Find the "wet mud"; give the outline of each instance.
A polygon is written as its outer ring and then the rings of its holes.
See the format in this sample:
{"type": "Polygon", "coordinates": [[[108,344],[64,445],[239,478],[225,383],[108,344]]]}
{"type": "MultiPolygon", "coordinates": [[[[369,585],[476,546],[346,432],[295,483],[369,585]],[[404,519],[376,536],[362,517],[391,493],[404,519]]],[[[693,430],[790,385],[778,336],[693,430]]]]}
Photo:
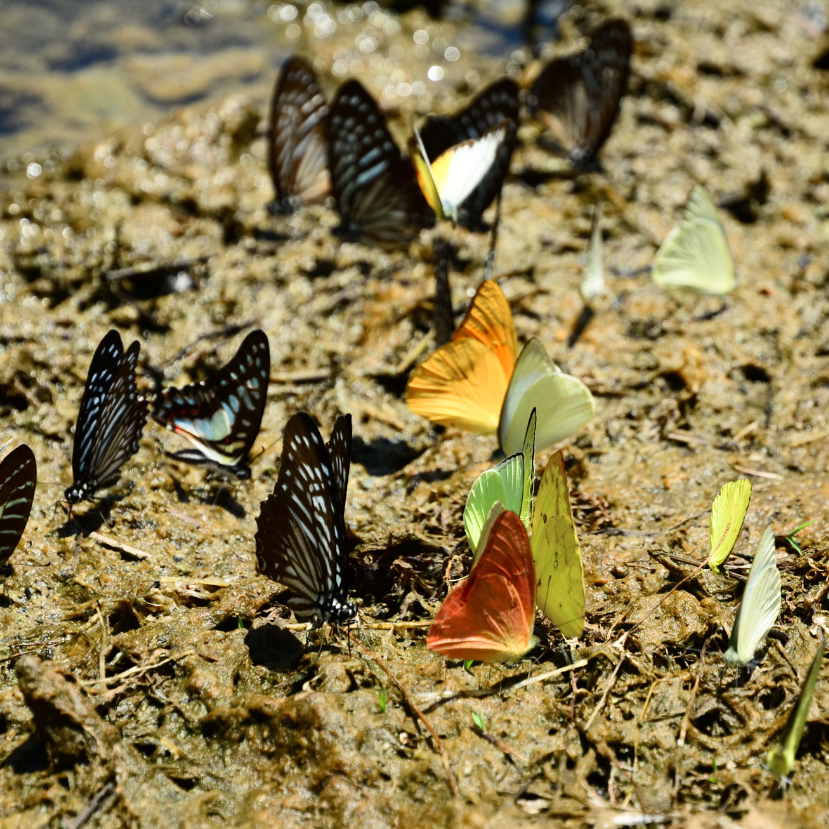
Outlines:
{"type": "MultiPolygon", "coordinates": [[[[512,305],[520,341],[538,336],[558,365],[587,382],[597,400],[596,417],[564,448],[585,564],[589,606],[584,637],[570,642],[539,617],[539,647],[516,666],[461,665],[426,651],[425,634],[450,582],[464,575],[472,559],[461,527],[464,501],[474,478],[494,462],[495,440],[434,428],[404,405],[405,382],[429,332],[434,286],[429,233],[402,251],[339,241],[331,234],[338,217],[325,205],[280,218],[270,215],[264,109],[240,95],[103,137],[28,177],[20,166],[0,179],[0,438],[29,443],[38,459],[39,485],[31,517],[0,600],[0,826],[138,827],[409,826],[825,826],[829,817],[829,685],[821,678],[790,786],[783,797],[764,765],[806,675],[827,610],[826,446],[829,439],[829,247],[826,72],[813,64],[825,49],[806,7],[682,3],[668,16],[657,3],[640,3],[631,23],[637,40],[628,97],[602,156],[605,172],[572,178],[538,139],[541,127],[525,120],[506,186],[494,274],[512,305]],[[262,327],[270,337],[272,376],[252,479],[230,488],[164,456],[184,442],[150,423],[119,484],[69,516],[59,503],[71,477],[72,433],[90,358],[110,327],[141,343],[141,390],[199,379],[228,360],[249,328],[262,327]],[[258,506],[275,484],[283,425],[300,408],[313,413],[327,435],[338,413],[353,414],[355,439],[347,509],[354,599],[362,606],[354,642],[331,630],[307,634],[280,603],[281,587],[256,573],[253,537],[258,506]],[[766,525],[776,530],[784,599],[781,617],[753,671],[722,670],[736,599],[683,584],[648,553],[673,553],[701,561],[708,552],[708,508],[723,482],[751,476],[755,490],[735,555],[751,556],[766,525]],[[643,272],[695,182],[717,197],[736,266],[738,288],[722,300],[664,293],[643,272]],[[607,295],[576,344],[567,343],[583,308],[578,288],[595,201],[602,198],[607,295]],[[454,795],[442,754],[414,710],[419,709],[439,737],[460,794],[454,795]],[[805,521],[800,555],[783,536],[805,521]],[[405,696],[365,649],[378,657],[405,689],[405,696]]],[[[505,70],[502,63],[463,52],[468,81],[430,101],[387,101],[399,138],[416,109],[448,111],[505,70]]],[[[484,273],[486,238],[458,228],[451,277],[455,310],[461,313],[484,273]]],[[[413,36],[424,16],[413,11],[380,39],[419,72],[413,36]]],[[[311,40],[312,53],[330,68],[345,45],[311,40]]],[[[540,64],[517,57],[511,65],[525,87],[540,64]]],[[[564,20],[567,48],[590,18],[564,20]]],[[[357,74],[371,89],[378,73],[367,60],[357,74]]]]}

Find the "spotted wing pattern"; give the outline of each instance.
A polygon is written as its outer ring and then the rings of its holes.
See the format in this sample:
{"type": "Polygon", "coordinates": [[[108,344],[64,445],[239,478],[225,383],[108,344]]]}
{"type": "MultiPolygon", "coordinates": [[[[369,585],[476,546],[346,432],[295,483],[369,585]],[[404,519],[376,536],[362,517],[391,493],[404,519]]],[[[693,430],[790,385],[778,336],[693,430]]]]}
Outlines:
{"type": "Polygon", "coordinates": [[[398,243],[410,241],[421,228],[433,222],[434,217],[420,190],[411,164],[404,160],[387,127],[385,119],[371,95],[356,79],[341,86],[332,104],[329,119],[329,166],[333,192],[342,221],[339,231],[342,235],[357,237],[364,235],[383,243],[398,243]]]}
{"type": "Polygon", "coordinates": [[[626,92],[633,41],[629,25],[622,19],[612,19],[601,25],[592,35],[590,45],[583,51],[573,55],[554,59],[547,65],[533,84],[528,101],[530,111],[542,119],[567,152],[576,170],[598,169],[596,156],[609,134],[618,113],[621,99],[626,92]]]}
{"type": "Polygon", "coordinates": [[[176,453],[173,457],[190,463],[206,465],[243,479],[249,478],[251,473],[246,461],[258,434],[265,406],[270,372],[270,356],[268,340],[264,332],[258,329],[247,336],[231,361],[207,379],[178,389],[166,389],[154,403],[152,416],[158,423],[190,440],[196,448],[176,453]]]}
{"type": "Polygon", "coordinates": [[[269,162],[275,190],[277,210],[285,211],[324,199],[330,189],[330,178],[327,164],[328,142],[328,117],[329,109],[312,68],[308,62],[295,55],[285,60],[275,87],[271,104],[269,162]]]}
{"type": "Polygon", "coordinates": [[[329,445],[325,445],[315,424],[307,413],[301,412],[289,419],[284,432],[280,471],[273,492],[261,505],[257,523],[256,544],[258,565],[261,572],[289,588],[293,593],[287,604],[299,618],[313,617],[316,622],[344,623],[356,615],[356,606],[348,600],[346,533],[344,514],[344,500],[350,462],[351,415],[338,418],[329,445]]]}
{"type": "Polygon", "coordinates": [[[67,489],[65,495],[70,504],[93,497],[97,489],[109,487],[118,481],[122,465],[138,450],[140,438],[147,418],[146,399],[138,394],[135,375],[140,346],[136,340],[124,354],[121,338],[117,331],[112,330],[104,337],[93,356],[76,426],[73,450],[73,485],[67,489]]]}
{"type": "Polygon", "coordinates": [[[495,161],[491,166],[489,172],[458,208],[458,219],[465,224],[474,224],[480,221],[483,212],[500,192],[509,169],[511,157],[516,144],[517,128],[519,121],[519,96],[517,84],[509,78],[502,78],[489,86],[476,96],[468,106],[451,117],[444,116],[430,118],[422,128],[420,136],[429,159],[434,160],[450,148],[468,140],[478,140],[492,128],[504,121],[509,120],[508,134],[505,141],[499,146],[495,161]]]}
{"type": "Polygon", "coordinates": [[[37,477],[37,467],[34,455],[28,446],[22,444],[6,456],[0,464],[0,566],[5,565],[15,549],[25,529],[29,516],[34,495],[37,477]]]}

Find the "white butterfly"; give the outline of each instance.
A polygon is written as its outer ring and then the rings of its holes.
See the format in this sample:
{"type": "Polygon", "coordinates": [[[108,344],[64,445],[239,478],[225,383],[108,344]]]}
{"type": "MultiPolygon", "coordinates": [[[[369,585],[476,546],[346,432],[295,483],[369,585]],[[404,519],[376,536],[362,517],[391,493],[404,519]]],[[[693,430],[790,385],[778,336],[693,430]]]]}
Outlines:
{"type": "Polygon", "coordinates": [[[719,219],[716,207],[707,193],[700,185],[693,188],[685,208],[683,218],[671,231],[657,252],[652,267],[652,275],[654,282],[664,288],[684,288],[700,294],[719,295],[728,293],[736,287],[736,283],[733,262],[723,227],[719,219]]]}
{"type": "Polygon", "coordinates": [[[605,290],[601,225],[602,206],[600,201],[596,203],[590,241],[587,250],[587,259],[580,287],[580,292],[583,300],[588,303],[593,299],[602,295],[605,290]]]}
{"type": "Polygon", "coordinates": [[[778,618],[781,604],[781,580],[775,557],[775,538],[772,528],[768,526],[762,536],[749,575],[745,590],[730,637],[730,645],[724,656],[725,662],[745,666],[753,657],[758,647],[778,618]]]}

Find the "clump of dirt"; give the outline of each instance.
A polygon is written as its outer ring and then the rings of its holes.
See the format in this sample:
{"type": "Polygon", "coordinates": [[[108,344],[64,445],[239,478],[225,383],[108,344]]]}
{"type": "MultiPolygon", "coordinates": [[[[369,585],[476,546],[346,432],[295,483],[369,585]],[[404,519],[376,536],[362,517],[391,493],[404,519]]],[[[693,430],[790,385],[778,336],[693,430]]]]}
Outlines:
{"type": "MultiPolygon", "coordinates": [[[[494,441],[432,426],[407,410],[403,397],[411,357],[429,331],[433,286],[429,237],[396,251],[336,240],[334,211],[321,206],[276,219],[269,214],[264,113],[239,96],[208,109],[188,108],[149,128],[124,130],[33,179],[7,177],[0,193],[0,411],[5,435],[34,448],[40,472],[37,498],[0,605],[0,813],[6,826],[75,825],[124,826],[523,826],[545,820],[556,825],[825,826],[828,816],[827,686],[822,679],[785,802],[762,762],[783,727],[810,662],[827,608],[826,463],[829,381],[826,364],[829,171],[825,160],[826,73],[812,63],[820,48],[799,10],[785,2],[728,8],[707,2],[666,11],[663,4],[640,4],[630,92],[602,157],[606,172],[571,180],[536,140],[538,127],[526,122],[506,187],[494,275],[511,301],[520,340],[538,336],[559,365],[587,382],[597,400],[597,416],[565,449],[586,569],[588,610],[584,639],[569,643],[541,619],[532,662],[506,668],[446,662],[425,649],[425,632],[448,587],[470,566],[461,513],[472,480],[493,462],[494,441]],[[201,378],[231,357],[247,328],[262,327],[270,338],[273,372],[253,479],[230,489],[164,457],[181,442],[151,423],[117,487],[70,518],[56,505],[71,477],[72,432],[89,360],[99,339],[113,326],[141,342],[140,383],[144,391],[201,378]],[[374,659],[340,632],[305,634],[279,602],[281,588],[256,572],[253,537],[258,506],[274,486],[282,427],[299,408],[313,413],[327,433],[339,412],[353,413],[355,441],[347,514],[351,538],[352,594],[364,613],[358,637],[400,681],[405,698],[374,659]],[[722,672],[735,601],[683,587],[647,553],[655,548],[702,560],[708,548],[708,506],[724,481],[750,475],[755,491],[736,555],[750,557],[765,526],[774,525],[784,585],[783,611],[754,671],[722,672]],[[719,300],[666,294],[636,272],[649,262],[695,182],[730,205],[722,212],[740,283],[733,295],[719,300]],[[603,198],[608,297],[572,348],[566,343],[583,310],[578,287],[595,199],[603,198]],[[419,708],[439,737],[460,794],[455,796],[441,754],[414,708],[419,708]],[[783,536],[810,518],[798,552],[783,536]]],[[[452,286],[459,312],[482,277],[487,245],[481,235],[456,230],[452,286]]],[[[503,70],[476,57],[480,85],[503,70]]],[[[331,61],[336,45],[322,41],[314,46],[331,61]]]]}

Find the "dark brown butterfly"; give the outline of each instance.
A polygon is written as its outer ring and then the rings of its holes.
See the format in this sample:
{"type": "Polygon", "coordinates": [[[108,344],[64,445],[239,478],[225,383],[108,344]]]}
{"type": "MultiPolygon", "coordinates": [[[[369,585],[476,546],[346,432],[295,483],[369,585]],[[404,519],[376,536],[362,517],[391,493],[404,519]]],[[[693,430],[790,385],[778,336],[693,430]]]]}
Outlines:
{"type": "Polygon", "coordinates": [[[316,425],[307,413],[301,412],[290,418],[285,428],[280,469],[273,492],[261,505],[257,522],[256,545],[258,566],[261,572],[289,588],[293,594],[286,603],[299,618],[313,617],[316,623],[327,622],[338,624],[349,621],[357,614],[357,607],[348,600],[348,572],[344,510],[350,466],[352,436],[350,415],[338,417],[328,444],[324,443],[316,425]]]}
{"type": "Polygon", "coordinates": [[[292,56],[283,63],[272,97],[270,123],[270,169],[276,196],[275,211],[287,212],[299,206],[317,202],[325,198],[330,190],[330,178],[327,165],[328,141],[328,107],[311,65],[300,57],[292,56]]]}
{"type": "Polygon", "coordinates": [[[620,102],[626,91],[633,41],[629,25],[623,19],[612,19],[601,25],[592,35],[590,45],[580,53],[555,59],[547,65],[533,84],[528,101],[530,111],[544,122],[568,154],[575,171],[600,169],[596,156],[609,134],[619,111],[620,102]]]}
{"type": "Polygon", "coordinates": [[[412,165],[404,159],[388,130],[385,118],[371,95],[357,80],[350,80],[341,86],[332,104],[329,119],[329,166],[333,192],[342,220],[338,233],[352,237],[364,235],[381,242],[398,243],[410,241],[423,227],[434,222],[434,217],[418,186],[412,165]]]}
{"type": "Polygon", "coordinates": [[[517,84],[509,78],[502,78],[481,91],[467,107],[451,117],[443,116],[429,118],[420,132],[420,137],[428,158],[433,161],[450,148],[469,140],[478,140],[492,128],[507,120],[509,120],[507,139],[500,145],[496,158],[485,177],[458,207],[458,218],[461,223],[473,227],[480,224],[482,213],[501,191],[515,145],[519,118],[519,101],[517,84]]]}
{"type": "Polygon", "coordinates": [[[37,473],[36,460],[30,448],[24,444],[16,448],[5,457],[0,464],[0,567],[4,567],[12,554],[25,529],[29,517],[36,485],[37,473]]]}

